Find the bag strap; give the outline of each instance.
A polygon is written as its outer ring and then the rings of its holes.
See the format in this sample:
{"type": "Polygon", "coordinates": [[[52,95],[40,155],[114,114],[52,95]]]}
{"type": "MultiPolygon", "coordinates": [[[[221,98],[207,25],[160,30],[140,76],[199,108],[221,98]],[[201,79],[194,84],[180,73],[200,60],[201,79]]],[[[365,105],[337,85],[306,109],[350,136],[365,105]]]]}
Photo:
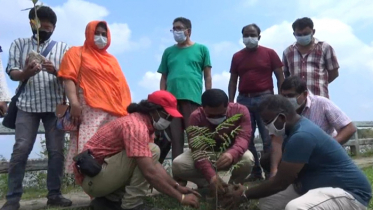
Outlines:
{"type": "MultiPolygon", "coordinates": [[[[76,88],[76,92],[79,98],[79,89],[81,77],[81,72],[82,60],[82,56],[83,46],[80,52],[80,66],[78,72],[77,81],[76,88]]],[[[63,91],[63,103],[64,105],[67,104],[67,98],[66,93],[64,88],[63,91]]]]}
{"type": "MultiPolygon", "coordinates": [[[[52,40],[41,54],[42,56],[47,57],[47,56],[56,44],[57,42],[52,40]]],[[[25,87],[29,79],[27,79],[23,81],[16,94],[16,97],[19,97],[20,93],[21,94],[25,87]]]]}

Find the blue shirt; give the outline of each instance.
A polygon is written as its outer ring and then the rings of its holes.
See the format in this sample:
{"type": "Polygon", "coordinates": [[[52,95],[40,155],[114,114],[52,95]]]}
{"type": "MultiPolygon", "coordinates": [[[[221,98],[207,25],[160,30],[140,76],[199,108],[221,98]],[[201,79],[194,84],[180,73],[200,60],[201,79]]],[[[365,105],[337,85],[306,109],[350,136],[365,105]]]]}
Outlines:
{"type": "Polygon", "coordinates": [[[308,119],[302,117],[299,121],[287,135],[283,147],[284,149],[282,159],[284,162],[297,163],[303,163],[305,164],[299,174],[296,182],[300,187],[301,193],[306,193],[310,190],[325,187],[331,187],[340,188],[348,192],[357,200],[364,205],[367,206],[372,196],[371,186],[367,178],[364,174],[355,164],[341,145],[337,141],[327,134],[320,128],[308,119]]]}

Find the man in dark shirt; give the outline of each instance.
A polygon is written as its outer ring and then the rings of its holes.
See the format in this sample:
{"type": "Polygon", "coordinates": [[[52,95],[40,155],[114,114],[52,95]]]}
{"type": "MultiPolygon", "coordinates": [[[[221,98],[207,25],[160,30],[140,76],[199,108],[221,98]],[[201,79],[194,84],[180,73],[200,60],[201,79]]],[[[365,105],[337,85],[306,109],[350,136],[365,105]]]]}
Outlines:
{"type": "Polygon", "coordinates": [[[223,205],[229,209],[238,204],[243,200],[263,198],[259,200],[259,206],[261,210],[276,209],[283,209],[287,210],[300,209],[328,209],[351,210],[366,210],[371,197],[371,187],[367,178],[359,168],[355,165],[342,146],[318,126],[309,120],[297,114],[294,108],[286,98],[279,95],[267,97],[260,106],[260,113],[270,133],[272,133],[277,136],[286,136],[283,145],[283,156],[277,174],[273,177],[257,186],[247,189],[242,186],[237,186],[237,190],[230,195],[226,196],[226,200],[233,206],[223,205]]]}
{"type": "Polygon", "coordinates": [[[237,102],[249,108],[252,125],[251,141],[250,142],[249,149],[253,154],[255,159],[255,163],[250,180],[262,179],[262,172],[254,142],[256,126],[258,127],[261,138],[263,142],[263,149],[264,153],[268,153],[270,149],[270,138],[267,130],[266,130],[257,110],[259,104],[263,99],[266,96],[273,94],[273,83],[272,74],[274,73],[277,79],[277,85],[279,90],[284,79],[284,76],[282,70],[282,63],[279,57],[273,49],[257,45],[261,37],[260,35],[261,29],[255,24],[250,24],[242,28],[243,41],[246,47],[233,55],[230,72],[231,74],[229,84],[229,101],[233,102],[235,97],[238,78],[240,78],[239,86],[238,88],[239,94],[237,98],[237,102]]]}
{"type": "MultiPolygon", "coordinates": [[[[205,91],[202,96],[202,106],[193,112],[190,117],[190,126],[206,127],[211,131],[215,130],[217,126],[234,115],[241,114],[240,118],[231,126],[226,127],[223,131],[214,137],[216,144],[215,150],[219,151],[220,146],[223,141],[219,136],[224,133],[229,135],[239,126],[240,130],[235,136],[233,141],[216,162],[217,171],[227,171],[232,165],[242,161],[239,167],[233,170],[229,183],[243,183],[250,173],[254,162],[253,155],[248,151],[248,147],[251,135],[251,125],[249,111],[245,106],[235,103],[228,103],[228,98],[225,92],[219,89],[211,89],[205,91]]],[[[174,160],[172,165],[173,169],[173,175],[195,183],[200,187],[206,187],[209,183],[212,188],[218,185],[218,189],[222,190],[219,183],[223,182],[218,177],[212,164],[208,158],[193,159],[191,152],[200,148],[192,148],[185,152],[174,160]]],[[[192,145],[193,137],[189,132],[189,145],[192,145]]]]}

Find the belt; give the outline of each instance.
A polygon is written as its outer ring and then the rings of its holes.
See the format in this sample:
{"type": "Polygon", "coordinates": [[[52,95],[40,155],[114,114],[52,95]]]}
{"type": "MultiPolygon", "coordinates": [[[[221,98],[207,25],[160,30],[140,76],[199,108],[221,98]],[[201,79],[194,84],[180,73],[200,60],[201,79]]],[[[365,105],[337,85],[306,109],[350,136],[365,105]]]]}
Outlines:
{"type": "Polygon", "coordinates": [[[266,91],[251,93],[239,93],[240,96],[252,98],[254,97],[258,97],[262,95],[269,94],[273,94],[273,91],[269,90],[266,90],[266,91]]]}

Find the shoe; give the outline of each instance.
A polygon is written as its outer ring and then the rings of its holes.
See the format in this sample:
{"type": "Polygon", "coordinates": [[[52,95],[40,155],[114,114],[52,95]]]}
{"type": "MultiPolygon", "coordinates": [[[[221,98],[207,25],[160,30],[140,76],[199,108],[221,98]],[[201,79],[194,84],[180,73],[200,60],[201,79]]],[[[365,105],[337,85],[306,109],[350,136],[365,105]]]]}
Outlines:
{"type": "Polygon", "coordinates": [[[91,201],[90,206],[92,210],[122,210],[121,206],[121,202],[115,202],[108,199],[104,197],[98,197],[91,201]]]}
{"type": "Polygon", "coordinates": [[[72,201],[63,197],[62,195],[54,195],[56,196],[52,196],[48,197],[47,206],[63,207],[67,207],[72,205],[72,201]]]}
{"type": "Polygon", "coordinates": [[[124,210],[162,210],[162,209],[150,207],[145,205],[146,204],[142,204],[134,208],[128,209],[121,209],[124,210]]]}
{"type": "Polygon", "coordinates": [[[20,206],[19,202],[14,202],[12,203],[7,201],[2,207],[0,210],[17,210],[21,207],[20,206]]]}

